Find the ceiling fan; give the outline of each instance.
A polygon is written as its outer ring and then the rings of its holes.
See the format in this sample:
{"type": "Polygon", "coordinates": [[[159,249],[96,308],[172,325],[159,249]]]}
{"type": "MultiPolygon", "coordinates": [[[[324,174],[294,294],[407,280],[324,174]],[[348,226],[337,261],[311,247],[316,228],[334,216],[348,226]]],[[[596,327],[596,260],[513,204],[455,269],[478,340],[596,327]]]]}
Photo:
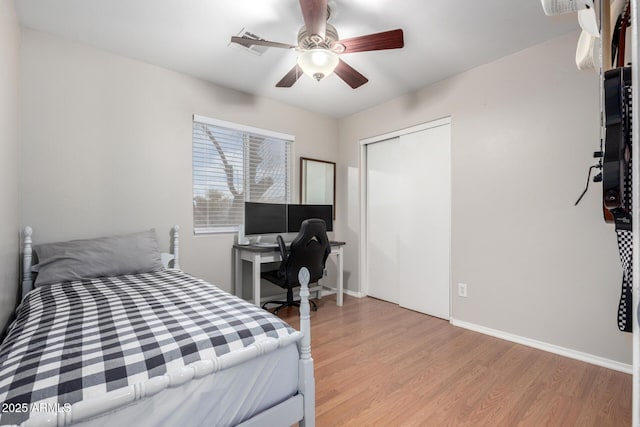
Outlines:
{"type": "Polygon", "coordinates": [[[299,0],[305,25],[300,28],[298,35],[298,45],[294,45],[246,37],[233,36],[230,41],[249,48],[255,45],[297,50],[299,53],[297,63],[276,85],[276,87],[292,87],[303,73],[308,75],[319,81],[334,72],[351,87],[355,89],[368,82],[367,78],[339,58],[339,54],[369,51],[402,48],[404,44],[402,29],[398,29],[341,40],[334,26],[327,22],[330,12],[326,0],[299,0]]]}

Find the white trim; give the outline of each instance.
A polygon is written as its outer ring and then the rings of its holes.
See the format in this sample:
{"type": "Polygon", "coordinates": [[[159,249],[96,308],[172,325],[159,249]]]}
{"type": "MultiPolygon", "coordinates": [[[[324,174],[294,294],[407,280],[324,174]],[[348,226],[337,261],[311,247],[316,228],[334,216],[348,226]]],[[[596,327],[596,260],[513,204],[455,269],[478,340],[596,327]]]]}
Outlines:
{"type": "Polygon", "coordinates": [[[239,230],[239,225],[228,225],[226,226],[214,227],[210,227],[194,228],[193,233],[195,236],[210,235],[229,233],[237,233],[239,230]]]}
{"type": "Polygon", "coordinates": [[[370,137],[360,140],[360,145],[365,145],[390,139],[404,135],[449,124],[451,124],[451,115],[443,118],[437,119],[431,121],[406,128],[383,134],[375,136],[370,137]]]}
{"type": "Polygon", "coordinates": [[[358,286],[359,292],[366,296],[368,293],[367,256],[367,211],[366,207],[367,203],[367,161],[366,154],[367,152],[365,144],[361,144],[359,152],[359,163],[360,175],[359,180],[360,186],[360,203],[359,207],[360,211],[360,233],[359,246],[360,246],[358,263],[359,265],[359,282],[358,286]]]}
{"type": "Polygon", "coordinates": [[[211,118],[194,114],[193,115],[193,121],[195,122],[232,129],[245,132],[260,134],[261,136],[265,136],[282,139],[291,142],[295,141],[295,136],[293,135],[283,133],[254,127],[221,120],[211,118]]]}
{"type": "Polygon", "coordinates": [[[556,354],[606,368],[629,374],[632,374],[632,366],[624,363],[594,355],[536,340],[467,322],[451,318],[450,323],[455,326],[470,330],[501,339],[556,354]]]}
{"type": "MultiPolygon", "coordinates": [[[[361,292],[354,291],[347,289],[343,289],[343,293],[356,298],[364,298],[367,296],[361,292]]],[[[321,296],[324,297],[329,295],[333,295],[337,293],[337,291],[333,289],[321,289],[320,292],[321,292],[321,296]]]]}
{"type": "Polygon", "coordinates": [[[362,292],[353,291],[345,288],[343,292],[350,296],[357,298],[364,298],[368,295],[362,293],[362,292]]]}
{"type": "MultiPolygon", "coordinates": [[[[290,164],[287,171],[289,175],[287,178],[289,179],[288,186],[289,194],[287,194],[287,203],[295,203],[296,199],[298,204],[299,202],[298,198],[299,191],[298,186],[298,180],[295,179],[296,175],[296,171],[298,166],[296,160],[296,144],[292,142],[290,149],[290,164]]],[[[302,172],[298,171],[298,176],[302,172]]]]}

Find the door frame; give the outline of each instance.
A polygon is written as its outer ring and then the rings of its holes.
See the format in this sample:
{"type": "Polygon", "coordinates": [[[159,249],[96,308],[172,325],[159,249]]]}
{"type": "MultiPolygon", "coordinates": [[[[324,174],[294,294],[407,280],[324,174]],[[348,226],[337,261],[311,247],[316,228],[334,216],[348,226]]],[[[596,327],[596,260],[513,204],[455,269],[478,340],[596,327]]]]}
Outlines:
{"type": "MultiPolygon", "coordinates": [[[[366,138],[359,141],[360,147],[359,151],[360,189],[360,246],[359,251],[360,255],[359,264],[360,288],[360,293],[363,297],[368,295],[369,285],[367,270],[368,254],[367,256],[368,236],[367,205],[367,147],[368,145],[409,134],[445,125],[451,125],[452,121],[451,116],[445,117],[387,133],[366,138]]],[[[452,316],[452,293],[451,248],[451,226],[449,232],[449,307],[450,319],[452,316]]]]}

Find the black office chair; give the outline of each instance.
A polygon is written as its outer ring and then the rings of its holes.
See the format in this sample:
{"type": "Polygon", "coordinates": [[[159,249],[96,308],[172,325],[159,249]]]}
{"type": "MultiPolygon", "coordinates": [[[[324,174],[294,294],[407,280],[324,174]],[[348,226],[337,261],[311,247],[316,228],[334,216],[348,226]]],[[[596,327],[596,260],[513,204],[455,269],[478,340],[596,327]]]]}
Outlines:
{"type": "MultiPolygon", "coordinates": [[[[327,235],[325,221],[320,219],[308,219],[302,222],[299,233],[291,244],[288,253],[283,238],[278,234],[277,239],[282,260],[279,270],[262,273],[263,278],[287,290],[287,301],[269,301],[263,304],[262,308],[266,309],[267,304],[281,304],[274,310],[274,314],[284,307],[293,306],[299,307],[301,302],[293,300],[293,288],[300,286],[298,275],[300,269],[305,266],[310,272],[310,283],[314,283],[322,278],[326,261],[331,249],[327,235]]],[[[317,311],[317,305],[311,300],[313,311],[317,311]]]]}

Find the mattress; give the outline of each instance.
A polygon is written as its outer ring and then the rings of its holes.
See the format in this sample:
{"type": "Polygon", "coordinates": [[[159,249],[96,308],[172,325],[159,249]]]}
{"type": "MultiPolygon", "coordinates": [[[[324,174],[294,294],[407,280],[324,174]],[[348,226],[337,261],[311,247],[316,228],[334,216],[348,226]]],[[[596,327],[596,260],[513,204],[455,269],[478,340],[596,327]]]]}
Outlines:
{"type": "MultiPolygon", "coordinates": [[[[0,425],[19,423],[60,416],[68,424],[106,412],[132,412],[128,415],[142,417],[135,425],[143,425],[149,407],[156,407],[151,413],[166,411],[162,419],[197,414],[206,415],[208,425],[231,425],[295,394],[297,373],[297,341],[301,335],[276,317],[203,281],[176,270],[158,272],[69,282],[39,287],[28,294],[17,311],[16,318],[0,348],[0,400],[4,406],[0,415],[0,425]],[[296,371],[283,386],[256,377],[273,371],[286,378],[282,370],[296,371]],[[240,393],[232,400],[238,403],[233,410],[226,402],[225,386],[240,393]],[[135,401],[142,412],[122,407],[135,401]],[[247,380],[255,394],[247,398],[247,380]],[[276,355],[282,356],[287,363],[281,363],[276,355]]],[[[194,419],[186,418],[192,426],[194,419]]],[[[150,425],[160,424],[157,419],[150,425]]]]}

